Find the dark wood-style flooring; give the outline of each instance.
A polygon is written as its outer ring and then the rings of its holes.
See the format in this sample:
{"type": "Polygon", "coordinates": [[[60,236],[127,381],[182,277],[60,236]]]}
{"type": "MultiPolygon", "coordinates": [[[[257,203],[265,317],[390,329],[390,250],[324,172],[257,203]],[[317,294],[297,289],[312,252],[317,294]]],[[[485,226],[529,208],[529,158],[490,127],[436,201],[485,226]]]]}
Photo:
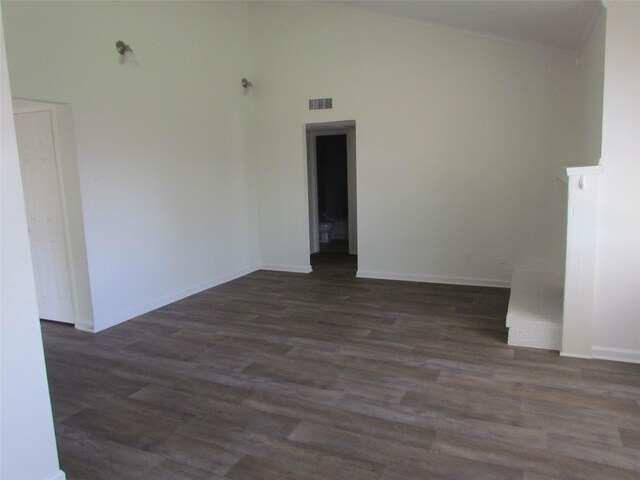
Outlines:
{"type": "Polygon", "coordinates": [[[313,259],[317,271],[309,275],[260,271],[196,295],[97,334],[84,333],[59,324],[42,323],[61,467],[71,480],[125,479],[406,480],[411,479],[636,480],[640,478],[640,365],[562,358],[550,351],[507,347],[504,324],[509,290],[354,279],[355,261],[346,256],[326,255],[313,259]]]}

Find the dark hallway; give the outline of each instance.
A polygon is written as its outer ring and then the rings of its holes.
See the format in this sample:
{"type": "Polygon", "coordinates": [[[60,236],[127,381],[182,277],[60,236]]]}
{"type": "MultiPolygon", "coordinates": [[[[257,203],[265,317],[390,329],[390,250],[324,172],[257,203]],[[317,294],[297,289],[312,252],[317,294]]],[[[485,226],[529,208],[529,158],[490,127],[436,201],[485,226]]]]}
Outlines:
{"type": "Polygon", "coordinates": [[[349,224],[348,211],[348,182],[347,159],[347,135],[326,135],[317,137],[316,142],[318,202],[319,223],[329,225],[330,231],[320,239],[320,252],[349,253],[349,245],[348,228],[349,224]]]}

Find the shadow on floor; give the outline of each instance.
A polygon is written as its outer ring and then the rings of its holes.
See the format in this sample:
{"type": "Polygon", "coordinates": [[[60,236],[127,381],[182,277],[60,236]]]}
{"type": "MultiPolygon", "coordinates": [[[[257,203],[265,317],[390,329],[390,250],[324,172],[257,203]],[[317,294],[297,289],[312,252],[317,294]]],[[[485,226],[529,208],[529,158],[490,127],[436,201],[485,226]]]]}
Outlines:
{"type": "Polygon", "coordinates": [[[357,255],[350,255],[347,253],[321,252],[323,251],[311,255],[310,260],[314,275],[324,275],[338,277],[355,277],[357,270],[357,255]]]}

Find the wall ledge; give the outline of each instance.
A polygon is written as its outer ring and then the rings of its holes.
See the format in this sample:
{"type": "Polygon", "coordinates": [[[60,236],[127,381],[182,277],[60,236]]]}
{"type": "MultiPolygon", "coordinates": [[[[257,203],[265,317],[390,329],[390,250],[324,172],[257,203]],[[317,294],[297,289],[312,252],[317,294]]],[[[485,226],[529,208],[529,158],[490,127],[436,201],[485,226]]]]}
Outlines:
{"type": "Polygon", "coordinates": [[[310,265],[301,266],[293,265],[271,264],[260,264],[256,270],[264,270],[285,272],[294,273],[309,273],[313,271],[310,265]]]}
{"type": "Polygon", "coordinates": [[[584,166],[570,167],[566,168],[566,174],[569,178],[571,176],[586,175],[599,175],[604,173],[604,166],[600,165],[594,166],[584,166]]]}
{"type": "Polygon", "coordinates": [[[557,172],[557,178],[561,180],[565,183],[568,183],[570,177],[581,176],[600,175],[604,173],[604,166],[600,165],[594,166],[581,166],[569,167],[563,168],[557,172]]]}
{"type": "Polygon", "coordinates": [[[493,287],[504,288],[510,288],[511,284],[510,280],[480,278],[470,277],[441,276],[437,275],[413,274],[368,271],[358,270],[356,277],[362,278],[388,280],[405,281],[428,283],[450,284],[454,285],[469,286],[493,287]]]}

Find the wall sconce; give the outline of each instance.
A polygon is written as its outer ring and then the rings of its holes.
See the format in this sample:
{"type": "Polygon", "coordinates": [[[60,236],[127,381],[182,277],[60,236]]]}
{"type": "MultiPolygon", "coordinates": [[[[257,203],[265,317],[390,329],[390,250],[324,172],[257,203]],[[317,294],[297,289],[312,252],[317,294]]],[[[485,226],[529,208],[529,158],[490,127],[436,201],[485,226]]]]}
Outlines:
{"type": "Polygon", "coordinates": [[[133,51],[131,47],[127,44],[120,40],[115,43],[117,52],[120,54],[119,63],[123,64],[127,63],[136,64],[137,62],[133,51]]]}
{"type": "Polygon", "coordinates": [[[252,82],[248,81],[246,78],[242,78],[241,83],[243,88],[248,89],[246,88],[251,87],[253,86],[252,82]]]}

